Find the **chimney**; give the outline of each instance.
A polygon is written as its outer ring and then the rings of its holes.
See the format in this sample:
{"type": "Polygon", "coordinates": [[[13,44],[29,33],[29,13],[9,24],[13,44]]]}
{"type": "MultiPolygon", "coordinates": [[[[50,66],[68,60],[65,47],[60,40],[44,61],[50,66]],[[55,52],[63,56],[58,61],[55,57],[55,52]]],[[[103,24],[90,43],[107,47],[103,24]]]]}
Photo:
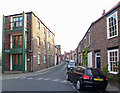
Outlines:
{"type": "Polygon", "coordinates": [[[102,15],[106,14],[105,13],[105,10],[103,10],[103,14],[102,15]]]}

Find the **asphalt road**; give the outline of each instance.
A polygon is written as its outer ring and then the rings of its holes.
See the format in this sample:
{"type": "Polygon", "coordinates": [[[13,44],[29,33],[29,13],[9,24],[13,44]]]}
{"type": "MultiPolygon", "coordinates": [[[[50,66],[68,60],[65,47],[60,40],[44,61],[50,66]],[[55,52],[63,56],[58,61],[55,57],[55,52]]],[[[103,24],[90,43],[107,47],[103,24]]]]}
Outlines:
{"type": "MultiPolygon", "coordinates": [[[[64,63],[60,65],[44,72],[36,74],[37,75],[29,76],[17,77],[9,78],[2,80],[2,91],[34,91],[33,93],[35,93],[35,91],[46,91],[46,92],[50,93],[50,91],[54,92],[54,93],[62,91],[62,93],[68,93],[69,90],[69,93],[89,93],[87,92],[92,93],[101,93],[103,92],[93,89],[85,89],[81,91],[80,92],[76,90],[76,89],[73,85],[73,84],[69,82],[65,79],[66,75],[66,64],[64,63]]],[[[15,92],[11,92],[13,93],[15,92]]]]}

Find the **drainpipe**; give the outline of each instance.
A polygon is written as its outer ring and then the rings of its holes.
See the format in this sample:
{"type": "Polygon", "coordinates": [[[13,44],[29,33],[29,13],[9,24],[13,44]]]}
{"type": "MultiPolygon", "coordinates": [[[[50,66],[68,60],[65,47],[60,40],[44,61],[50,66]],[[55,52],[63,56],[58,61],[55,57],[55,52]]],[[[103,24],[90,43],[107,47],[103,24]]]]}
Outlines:
{"type": "Polygon", "coordinates": [[[5,56],[4,45],[4,38],[5,38],[4,34],[4,30],[5,20],[5,16],[3,14],[3,22],[2,35],[2,73],[4,73],[4,68],[5,64],[4,66],[5,62],[4,64],[5,60],[5,56]]]}
{"type": "MultiPolygon", "coordinates": [[[[31,14],[31,52],[33,53],[33,42],[34,38],[32,37],[33,35],[32,31],[33,33],[32,26],[32,12],[31,14]]],[[[31,57],[31,72],[33,72],[33,55],[31,57]]]]}

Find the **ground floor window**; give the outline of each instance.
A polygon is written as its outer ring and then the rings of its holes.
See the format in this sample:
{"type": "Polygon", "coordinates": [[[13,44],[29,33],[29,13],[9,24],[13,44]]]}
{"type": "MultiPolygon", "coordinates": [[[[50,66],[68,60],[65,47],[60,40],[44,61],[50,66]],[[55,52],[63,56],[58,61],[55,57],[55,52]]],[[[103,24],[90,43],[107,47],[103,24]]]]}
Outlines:
{"type": "Polygon", "coordinates": [[[108,50],[108,64],[110,73],[112,73],[117,74],[118,70],[117,69],[119,62],[118,64],[119,60],[119,56],[118,49],[113,49],[115,50],[108,50]]]}
{"type": "Polygon", "coordinates": [[[38,54],[38,64],[40,64],[40,54],[38,54]]]}
{"type": "Polygon", "coordinates": [[[46,56],[44,54],[44,63],[46,63],[46,56]]]}

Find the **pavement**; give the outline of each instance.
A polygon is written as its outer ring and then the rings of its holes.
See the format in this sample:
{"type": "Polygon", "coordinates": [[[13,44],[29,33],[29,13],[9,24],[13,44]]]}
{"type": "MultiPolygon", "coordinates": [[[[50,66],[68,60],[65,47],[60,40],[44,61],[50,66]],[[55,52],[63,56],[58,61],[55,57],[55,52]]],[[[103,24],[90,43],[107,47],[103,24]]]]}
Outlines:
{"type": "MultiPolygon", "coordinates": [[[[21,73],[21,74],[19,74],[17,73],[16,75],[15,73],[4,73],[4,74],[2,74],[2,80],[7,79],[7,78],[13,78],[13,77],[25,77],[25,76],[35,76],[35,75],[39,75],[40,73],[43,73],[50,70],[50,69],[58,67],[59,65],[48,68],[39,71],[36,71],[36,72],[31,72],[31,73],[21,73]]],[[[107,88],[106,88],[106,91],[109,91],[111,93],[113,92],[113,93],[120,93],[120,84],[117,83],[109,82],[107,88]]],[[[0,66],[0,70],[1,70],[1,66],[0,66]]],[[[61,65],[61,64],[60,64],[61,65]]]]}

